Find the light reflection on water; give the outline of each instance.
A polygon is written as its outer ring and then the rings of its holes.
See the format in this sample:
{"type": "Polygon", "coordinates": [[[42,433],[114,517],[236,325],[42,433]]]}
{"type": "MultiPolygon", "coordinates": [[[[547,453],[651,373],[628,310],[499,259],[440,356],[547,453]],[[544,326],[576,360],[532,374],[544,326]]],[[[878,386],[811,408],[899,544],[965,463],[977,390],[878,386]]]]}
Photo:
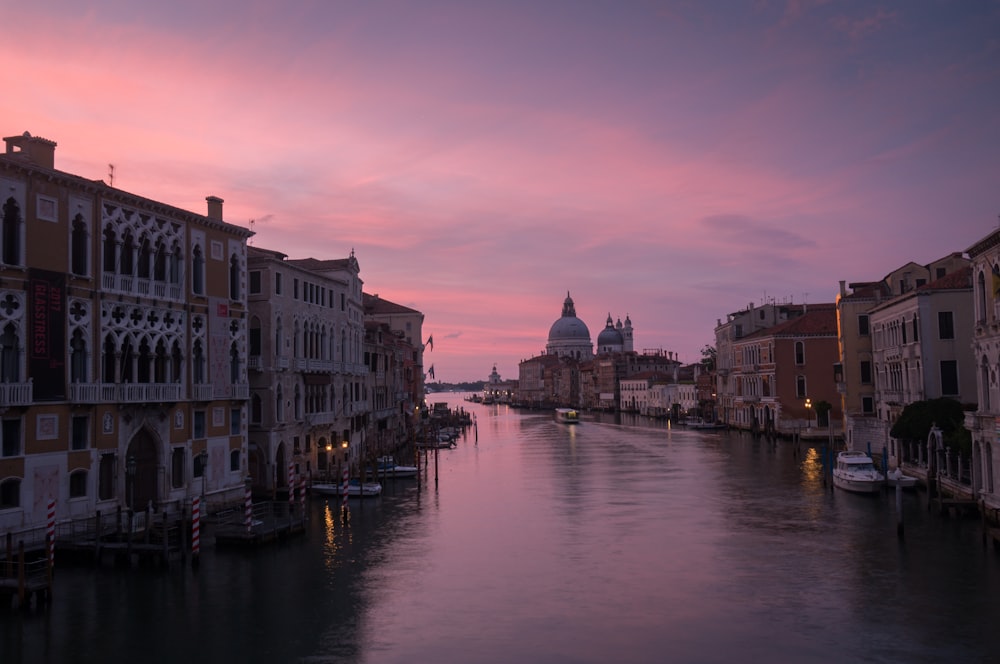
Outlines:
{"type": "Polygon", "coordinates": [[[981,546],[976,522],[950,521],[928,514],[922,495],[904,496],[905,541],[896,540],[894,499],[847,495],[824,484],[818,449],[760,442],[738,434],[646,425],[640,417],[587,416],[580,426],[558,424],[546,413],[468,404],[451,399],[476,413],[478,431],[468,430],[456,449],[441,451],[420,492],[413,481],[390,482],[379,500],[352,500],[346,520],[336,499],[313,499],[309,535],[250,553],[207,550],[200,571],[59,569],[56,604],[44,615],[2,615],[0,661],[66,661],[81,653],[100,653],[102,661],[143,661],[504,662],[988,661],[1000,653],[995,632],[998,560],[981,546]]]}

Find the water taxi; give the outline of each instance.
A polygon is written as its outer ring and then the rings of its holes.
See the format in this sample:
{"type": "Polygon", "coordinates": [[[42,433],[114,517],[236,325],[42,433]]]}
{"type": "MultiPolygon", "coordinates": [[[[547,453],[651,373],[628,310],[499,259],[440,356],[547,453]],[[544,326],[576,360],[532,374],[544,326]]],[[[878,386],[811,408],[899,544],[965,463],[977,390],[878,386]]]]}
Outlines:
{"type": "Polygon", "coordinates": [[[579,413],[576,409],[566,408],[556,408],[555,415],[556,420],[563,423],[572,424],[580,423],[579,413]]]}

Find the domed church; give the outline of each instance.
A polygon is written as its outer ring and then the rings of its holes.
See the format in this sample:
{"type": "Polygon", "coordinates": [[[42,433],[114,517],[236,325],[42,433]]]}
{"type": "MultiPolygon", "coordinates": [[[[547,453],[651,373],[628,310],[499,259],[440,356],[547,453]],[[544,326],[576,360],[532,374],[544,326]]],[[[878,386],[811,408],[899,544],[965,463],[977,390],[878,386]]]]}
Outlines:
{"type": "Polygon", "coordinates": [[[553,323],[550,329],[546,349],[547,354],[574,358],[578,360],[590,359],[593,355],[593,346],[588,328],[584,322],[577,317],[573,300],[568,292],[564,302],[561,317],[553,323]]]}
{"type": "Polygon", "coordinates": [[[633,349],[633,333],[631,321],[627,314],[624,326],[620,318],[615,325],[609,312],[605,329],[601,331],[597,339],[598,355],[625,352],[631,352],[633,349]]]}

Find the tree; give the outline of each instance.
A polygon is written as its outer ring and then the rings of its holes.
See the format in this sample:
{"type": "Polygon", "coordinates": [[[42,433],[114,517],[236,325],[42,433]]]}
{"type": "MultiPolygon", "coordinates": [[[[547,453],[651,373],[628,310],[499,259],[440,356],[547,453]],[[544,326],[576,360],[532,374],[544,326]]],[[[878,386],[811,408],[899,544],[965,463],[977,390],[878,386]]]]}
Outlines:
{"type": "Polygon", "coordinates": [[[944,444],[949,447],[964,454],[971,454],[971,435],[964,425],[964,412],[960,403],[953,399],[945,397],[915,402],[907,405],[890,430],[890,435],[898,439],[912,441],[925,442],[932,426],[937,426],[942,432],[944,444]]]}
{"type": "Polygon", "coordinates": [[[716,364],[717,352],[716,348],[710,345],[706,345],[700,350],[702,358],[700,363],[706,370],[711,371],[715,369],[716,364]]]}

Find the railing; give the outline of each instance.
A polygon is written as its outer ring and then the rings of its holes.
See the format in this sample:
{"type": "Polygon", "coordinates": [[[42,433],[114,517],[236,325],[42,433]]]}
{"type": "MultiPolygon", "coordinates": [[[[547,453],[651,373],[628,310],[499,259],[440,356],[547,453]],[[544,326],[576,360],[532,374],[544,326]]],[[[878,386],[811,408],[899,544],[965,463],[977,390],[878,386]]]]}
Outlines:
{"type": "Polygon", "coordinates": [[[251,370],[260,371],[262,367],[262,359],[260,355],[252,355],[248,357],[248,368],[251,370]]]}
{"type": "Polygon", "coordinates": [[[276,366],[280,369],[285,370],[289,368],[289,357],[279,356],[276,360],[276,366]]]}
{"type": "Polygon", "coordinates": [[[108,402],[131,403],[160,403],[180,401],[183,397],[182,385],[175,383],[128,383],[126,384],[100,384],[100,391],[101,401],[108,402]]]}
{"type": "Polygon", "coordinates": [[[210,384],[196,384],[192,386],[192,399],[196,401],[212,401],[214,398],[214,385],[210,384]]]}
{"type": "Polygon", "coordinates": [[[173,283],[136,277],[133,275],[108,272],[102,272],[101,277],[102,288],[106,291],[121,293],[164,300],[181,301],[183,297],[183,289],[182,284],[173,283]]]}
{"type": "Polygon", "coordinates": [[[0,406],[24,406],[31,405],[33,400],[32,378],[26,382],[12,383],[0,383],[0,406]]]}

